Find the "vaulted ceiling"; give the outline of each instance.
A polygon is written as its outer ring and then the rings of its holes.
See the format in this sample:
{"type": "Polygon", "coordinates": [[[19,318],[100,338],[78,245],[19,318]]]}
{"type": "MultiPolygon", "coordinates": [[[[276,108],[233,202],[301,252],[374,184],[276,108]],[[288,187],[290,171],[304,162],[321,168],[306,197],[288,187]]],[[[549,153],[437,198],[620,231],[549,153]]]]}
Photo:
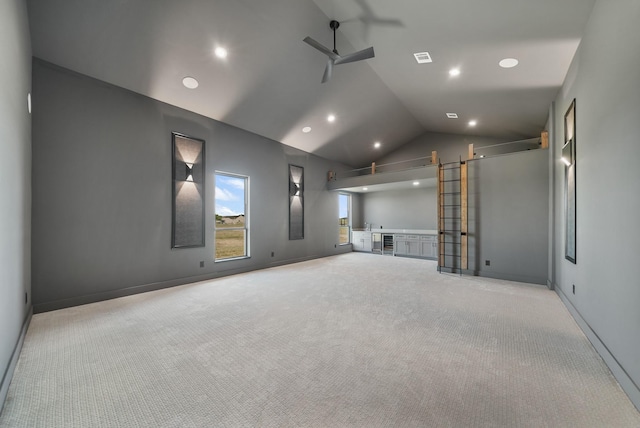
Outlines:
{"type": "Polygon", "coordinates": [[[359,168],[428,131],[500,137],[507,141],[537,136],[546,124],[548,109],[564,79],[595,0],[313,0],[28,0],[34,56],[61,66],[238,127],[303,150],[359,168]],[[333,19],[342,22],[337,33],[337,47],[342,55],[373,45],[376,58],[335,67],[331,81],[320,83],[327,57],[303,42],[306,35],[331,48],[334,39],[328,22],[333,19]],[[427,51],[434,62],[419,65],[412,54],[427,51]],[[520,64],[508,70],[497,65],[504,58],[517,58],[520,64]],[[196,89],[187,89],[181,82],[188,75],[200,82],[196,89]],[[227,58],[217,58],[213,50],[217,47],[227,48],[227,58]],[[460,76],[449,76],[451,68],[459,68],[460,76]],[[448,119],[445,113],[458,113],[458,119],[448,119]],[[337,116],[333,123],[326,121],[329,114],[337,116]],[[378,150],[372,146],[377,140],[383,145],[378,150]],[[312,132],[303,133],[301,128],[309,126],[312,132]],[[468,125],[470,120],[477,120],[475,128],[468,125]]]}

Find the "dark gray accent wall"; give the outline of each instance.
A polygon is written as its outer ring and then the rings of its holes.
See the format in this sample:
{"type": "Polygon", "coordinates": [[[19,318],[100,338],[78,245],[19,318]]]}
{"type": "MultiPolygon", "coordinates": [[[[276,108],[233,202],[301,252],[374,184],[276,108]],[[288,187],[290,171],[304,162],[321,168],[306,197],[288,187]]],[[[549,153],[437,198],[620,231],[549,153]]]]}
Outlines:
{"type": "Polygon", "coordinates": [[[479,275],[491,277],[546,285],[548,276],[549,204],[548,150],[533,150],[468,161],[469,189],[469,270],[479,275]]]}
{"type": "Polygon", "coordinates": [[[48,310],[224,275],[348,251],[350,247],[338,246],[338,193],[326,191],[326,171],[346,168],[323,159],[231,126],[75,73],[36,59],[33,65],[34,92],[39,102],[33,118],[33,249],[33,298],[35,311],[48,310]],[[171,131],[206,140],[205,248],[171,249],[171,131]],[[250,258],[214,263],[214,174],[216,170],[250,176],[250,258]],[[288,164],[301,165],[305,170],[305,239],[297,241],[288,240],[288,164]]]}
{"type": "Polygon", "coordinates": [[[0,399],[0,411],[4,403],[21,344],[21,335],[28,320],[31,298],[30,278],[31,168],[31,117],[28,111],[27,97],[31,89],[31,51],[28,20],[25,2],[20,0],[7,0],[0,2],[0,57],[2,61],[0,68],[0,139],[1,150],[0,159],[0,180],[2,184],[0,192],[0,399]]]}
{"type": "Polygon", "coordinates": [[[379,229],[381,225],[384,229],[428,229],[433,230],[437,229],[437,187],[426,187],[422,188],[374,192],[361,195],[362,203],[363,223],[373,224],[373,228],[379,229]]]}
{"type": "Polygon", "coordinates": [[[554,201],[556,289],[637,407],[640,407],[640,252],[640,227],[638,223],[640,208],[640,170],[638,161],[640,156],[640,4],[637,0],[597,0],[580,46],[573,61],[564,84],[555,102],[554,149],[554,201]],[[564,199],[563,167],[559,161],[563,139],[563,116],[574,97],[576,105],[577,265],[564,259],[564,199]]]}

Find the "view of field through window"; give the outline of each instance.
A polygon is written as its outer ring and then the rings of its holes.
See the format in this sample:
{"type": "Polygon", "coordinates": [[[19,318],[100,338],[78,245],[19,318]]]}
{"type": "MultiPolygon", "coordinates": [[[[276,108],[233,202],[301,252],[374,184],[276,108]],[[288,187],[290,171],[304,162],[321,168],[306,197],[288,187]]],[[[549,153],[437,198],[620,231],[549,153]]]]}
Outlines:
{"type": "Polygon", "coordinates": [[[247,202],[248,178],[246,177],[222,173],[216,173],[215,178],[215,259],[218,260],[242,257],[248,256],[247,247],[247,238],[248,234],[246,216],[247,218],[247,202]]]}
{"type": "Polygon", "coordinates": [[[339,193],[339,244],[348,244],[350,241],[350,208],[351,196],[347,194],[339,193]]]}

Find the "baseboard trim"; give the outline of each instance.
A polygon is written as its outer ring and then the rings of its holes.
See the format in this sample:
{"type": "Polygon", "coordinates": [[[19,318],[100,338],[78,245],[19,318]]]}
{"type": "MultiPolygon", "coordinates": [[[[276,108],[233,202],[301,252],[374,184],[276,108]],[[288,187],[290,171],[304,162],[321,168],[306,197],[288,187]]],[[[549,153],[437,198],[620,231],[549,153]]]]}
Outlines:
{"type": "Polygon", "coordinates": [[[578,325],[599,354],[635,407],[640,411],[640,388],[636,383],[629,375],[625,369],[611,352],[606,345],[583,317],[577,309],[563,292],[560,287],[554,286],[554,289],[561,299],[578,325]]]}
{"type": "Polygon", "coordinates": [[[302,257],[294,259],[290,259],[245,267],[233,268],[205,274],[172,279],[158,282],[145,284],[119,289],[79,296],[48,302],[38,303],[33,305],[33,314],[41,313],[113,299],[176,286],[219,278],[253,271],[268,268],[286,265],[341,254],[348,251],[346,251],[322,255],[314,255],[302,257]]]}
{"type": "Polygon", "coordinates": [[[5,403],[10,385],[24,342],[26,335],[33,313],[32,307],[30,308],[24,320],[20,334],[14,348],[8,365],[5,371],[0,384],[0,413],[1,413],[5,403]]]}
{"type": "MultiPolygon", "coordinates": [[[[483,277],[487,278],[532,284],[547,286],[547,280],[542,278],[519,275],[508,274],[496,272],[469,270],[462,270],[463,275],[483,277]]],[[[442,267],[440,272],[456,274],[460,274],[460,270],[456,268],[452,268],[442,267]]]]}

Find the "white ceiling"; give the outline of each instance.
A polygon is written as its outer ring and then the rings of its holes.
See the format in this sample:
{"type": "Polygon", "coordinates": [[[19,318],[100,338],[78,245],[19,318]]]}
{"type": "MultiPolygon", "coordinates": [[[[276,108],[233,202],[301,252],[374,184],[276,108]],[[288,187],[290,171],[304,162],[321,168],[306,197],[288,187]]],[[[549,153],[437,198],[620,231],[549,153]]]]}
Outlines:
{"type": "Polygon", "coordinates": [[[34,56],[67,68],[247,130],[300,149],[356,167],[364,166],[427,131],[500,137],[508,141],[538,136],[546,122],[548,109],[564,79],[595,0],[269,0],[28,0],[34,56]],[[326,46],[332,46],[331,18],[341,22],[336,45],[342,55],[373,45],[376,57],[367,61],[337,66],[329,83],[320,83],[326,60],[323,55],[302,41],[308,35],[326,46]],[[496,65],[500,59],[513,56],[521,62],[516,68],[505,70],[496,65]],[[419,66],[412,53],[428,51],[435,62],[419,66]],[[184,76],[194,76],[201,84],[196,90],[186,89],[181,83],[184,76]],[[230,53],[224,61],[213,56],[215,46],[225,46],[230,53]],[[462,75],[451,79],[447,70],[459,66],[462,75]],[[446,119],[445,112],[458,112],[459,120],[446,119]],[[330,112],[338,117],[332,125],[325,120],[330,112]],[[479,120],[476,129],[466,126],[469,119],[479,120]],[[381,141],[384,147],[375,151],[373,141],[381,141]],[[313,128],[307,135],[300,131],[305,125],[313,128]]]}

